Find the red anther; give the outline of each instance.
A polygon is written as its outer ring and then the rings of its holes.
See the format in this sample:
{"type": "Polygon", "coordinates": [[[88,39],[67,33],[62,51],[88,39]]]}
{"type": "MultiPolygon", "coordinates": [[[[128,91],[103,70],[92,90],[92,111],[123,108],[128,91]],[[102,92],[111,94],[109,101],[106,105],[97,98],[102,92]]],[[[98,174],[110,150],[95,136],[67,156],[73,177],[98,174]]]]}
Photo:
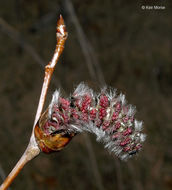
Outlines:
{"type": "Polygon", "coordinates": [[[90,119],[93,120],[96,118],[97,109],[96,111],[96,109],[92,109],[90,112],[90,119]]]}
{"type": "Polygon", "coordinates": [[[103,124],[102,129],[105,130],[109,127],[110,123],[110,121],[104,121],[103,124]]]}
{"type": "Polygon", "coordinates": [[[120,138],[118,137],[120,137],[120,133],[116,133],[112,136],[113,140],[120,138]]]}
{"type": "Polygon", "coordinates": [[[76,99],[75,104],[79,109],[80,107],[80,99],[76,99]]]}
{"type": "Polygon", "coordinates": [[[124,123],[127,123],[129,119],[128,115],[127,117],[126,115],[123,119],[124,123]]]}
{"type": "Polygon", "coordinates": [[[83,101],[82,102],[81,111],[85,113],[88,112],[88,108],[91,104],[91,97],[89,95],[85,95],[83,101]]]}
{"type": "Polygon", "coordinates": [[[75,109],[71,109],[71,111],[73,118],[77,120],[78,118],[79,120],[79,116],[76,110],[75,109]]]}
{"type": "Polygon", "coordinates": [[[112,121],[113,121],[117,120],[119,114],[116,112],[114,112],[112,116],[112,121]]]}
{"type": "Polygon", "coordinates": [[[143,145],[140,144],[136,145],[135,149],[138,150],[139,150],[143,147],[141,146],[143,145]]]}
{"type": "Polygon", "coordinates": [[[50,127],[48,126],[53,126],[55,128],[59,128],[60,124],[59,126],[59,123],[51,122],[53,121],[48,120],[45,124],[45,126],[50,127]]]}
{"type": "Polygon", "coordinates": [[[97,127],[100,127],[102,122],[101,121],[100,119],[96,119],[95,124],[97,127]]]}
{"type": "Polygon", "coordinates": [[[54,105],[53,107],[53,111],[56,112],[58,112],[58,114],[60,110],[59,109],[57,105],[54,105]]]}
{"type": "Polygon", "coordinates": [[[132,122],[134,122],[134,116],[132,116],[128,119],[132,122]]]}
{"type": "Polygon", "coordinates": [[[115,130],[117,130],[121,127],[121,123],[120,122],[116,122],[115,125],[115,130]]]}
{"type": "Polygon", "coordinates": [[[132,132],[131,128],[127,128],[123,133],[124,136],[131,134],[132,132]]]}
{"type": "Polygon", "coordinates": [[[88,114],[86,113],[82,113],[82,120],[86,122],[88,122],[88,114]]]}
{"type": "Polygon", "coordinates": [[[103,131],[104,131],[108,128],[106,126],[102,126],[103,131]]]}
{"type": "Polygon", "coordinates": [[[125,152],[127,152],[131,150],[132,149],[128,146],[126,147],[124,147],[123,150],[125,152]]]}
{"type": "Polygon", "coordinates": [[[120,146],[124,146],[130,143],[130,138],[126,138],[125,140],[120,143],[120,146]]]}
{"type": "Polygon", "coordinates": [[[115,107],[117,112],[120,112],[121,110],[121,105],[118,101],[118,104],[117,102],[115,107]]]}
{"type": "Polygon", "coordinates": [[[101,94],[100,101],[100,106],[104,108],[107,108],[109,105],[109,101],[107,97],[108,96],[102,95],[101,94]]]}
{"type": "Polygon", "coordinates": [[[121,109],[123,109],[124,114],[127,114],[128,110],[128,106],[125,106],[121,109]]]}
{"type": "Polygon", "coordinates": [[[63,98],[60,98],[60,102],[62,107],[62,109],[67,110],[69,109],[70,103],[69,101],[63,98]]]}
{"type": "Polygon", "coordinates": [[[101,108],[99,110],[99,118],[102,119],[106,116],[107,113],[106,110],[107,109],[101,108]]]}

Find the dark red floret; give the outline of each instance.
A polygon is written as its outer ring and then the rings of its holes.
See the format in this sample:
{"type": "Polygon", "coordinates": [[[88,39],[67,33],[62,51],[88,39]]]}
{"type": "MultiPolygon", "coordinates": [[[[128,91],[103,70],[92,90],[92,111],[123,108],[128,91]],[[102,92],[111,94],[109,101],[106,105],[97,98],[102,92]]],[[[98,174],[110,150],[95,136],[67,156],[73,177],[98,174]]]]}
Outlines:
{"type": "Polygon", "coordinates": [[[82,113],[82,120],[86,122],[88,122],[88,114],[86,113],[82,113]]]}
{"type": "Polygon", "coordinates": [[[136,145],[135,149],[138,150],[139,150],[143,147],[141,146],[143,145],[140,144],[136,145]]]}
{"type": "Polygon", "coordinates": [[[120,133],[115,133],[112,137],[113,140],[115,140],[119,138],[120,137],[120,133]]]}
{"type": "Polygon", "coordinates": [[[117,120],[119,114],[116,112],[114,112],[112,116],[112,121],[113,121],[117,120]]]}
{"type": "Polygon", "coordinates": [[[101,94],[100,101],[100,106],[104,108],[107,108],[109,105],[109,101],[107,97],[108,96],[102,95],[101,94]]]}
{"type": "Polygon", "coordinates": [[[71,111],[73,118],[77,120],[78,118],[79,120],[79,116],[76,110],[75,109],[71,109],[71,111]]]}
{"type": "Polygon", "coordinates": [[[109,127],[110,123],[110,121],[104,121],[103,124],[102,129],[105,130],[109,127]]]}
{"type": "Polygon", "coordinates": [[[96,119],[95,121],[95,125],[98,127],[100,127],[102,122],[100,119],[96,119]]]}
{"type": "Polygon", "coordinates": [[[97,109],[96,111],[96,109],[92,109],[90,112],[90,119],[93,120],[96,118],[97,109]]]}
{"type": "Polygon", "coordinates": [[[130,143],[130,138],[126,138],[125,140],[120,143],[120,146],[124,146],[130,143]]]}
{"type": "Polygon", "coordinates": [[[106,110],[107,109],[101,108],[99,110],[99,118],[102,119],[106,116],[107,113],[106,110]]]}
{"type": "Polygon", "coordinates": [[[116,111],[116,112],[120,112],[121,110],[121,104],[118,102],[117,102],[115,107],[116,111]]]}
{"type": "Polygon", "coordinates": [[[131,128],[127,128],[123,133],[124,136],[131,134],[132,132],[131,128]]]}
{"type": "Polygon", "coordinates": [[[130,151],[132,149],[128,146],[127,146],[123,148],[123,151],[126,152],[130,151]]]}
{"type": "Polygon", "coordinates": [[[117,130],[121,127],[121,123],[119,121],[115,123],[115,130],[117,130]]]}
{"type": "Polygon", "coordinates": [[[88,112],[88,108],[91,104],[91,97],[87,95],[85,95],[83,101],[82,102],[81,111],[85,113],[86,112],[88,112]]]}
{"type": "Polygon", "coordinates": [[[123,118],[123,122],[126,123],[128,122],[129,118],[130,117],[126,116],[123,118]]]}
{"type": "Polygon", "coordinates": [[[69,109],[70,103],[69,101],[63,98],[60,98],[60,101],[62,109],[67,110],[69,109]]]}

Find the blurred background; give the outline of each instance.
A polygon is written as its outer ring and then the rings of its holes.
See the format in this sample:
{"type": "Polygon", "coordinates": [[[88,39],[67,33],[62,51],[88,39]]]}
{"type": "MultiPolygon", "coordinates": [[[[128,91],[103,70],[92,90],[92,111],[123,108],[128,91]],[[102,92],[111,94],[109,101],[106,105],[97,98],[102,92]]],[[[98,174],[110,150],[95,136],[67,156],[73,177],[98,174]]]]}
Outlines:
{"type": "Polygon", "coordinates": [[[54,73],[48,93],[46,105],[50,102],[53,91],[57,88],[61,88],[63,94],[67,97],[79,82],[84,81],[96,91],[106,84],[113,87],[126,94],[128,102],[137,106],[137,118],[144,121],[144,131],[148,134],[143,150],[134,158],[124,163],[104,149],[102,144],[97,143],[93,135],[78,135],[72,141],[62,152],[49,155],[42,154],[26,165],[23,170],[12,184],[10,189],[23,190],[49,190],[53,189],[64,190],[68,189],[83,190],[130,190],[134,189],[141,190],[167,190],[172,189],[172,83],[172,2],[167,0],[142,1],[106,0],[53,0],[49,1],[43,0],[8,0],[4,1],[0,0],[0,7],[0,135],[0,182],[11,170],[27,146],[31,132],[44,75],[44,66],[50,61],[54,51],[56,42],[55,32],[57,19],[61,13],[65,20],[69,34],[64,51],[54,73]],[[164,5],[166,10],[142,10],[141,5],[164,5]]]}

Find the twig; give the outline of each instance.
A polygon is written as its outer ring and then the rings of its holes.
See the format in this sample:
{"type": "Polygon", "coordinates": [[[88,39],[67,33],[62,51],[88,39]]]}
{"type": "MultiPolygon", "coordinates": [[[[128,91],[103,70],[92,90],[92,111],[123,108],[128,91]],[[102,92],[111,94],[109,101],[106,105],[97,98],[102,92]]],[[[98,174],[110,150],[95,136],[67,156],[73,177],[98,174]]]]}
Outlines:
{"type": "Polygon", "coordinates": [[[66,26],[64,25],[64,21],[61,15],[60,18],[57,24],[57,30],[56,35],[57,39],[57,43],[56,47],[55,52],[51,61],[45,68],[45,74],[44,81],[42,89],[39,103],[36,116],[35,118],[34,127],[41,114],[45,100],[45,99],[49,85],[51,78],[57,62],[60,56],[63,51],[64,47],[64,44],[67,38],[66,26]]]}
{"type": "Polygon", "coordinates": [[[51,61],[45,68],[45,75],[41,93],[39,102],[35,118],[34,122],[33,129],[28,147],[27,146],[26,150],[16,165],[3,183],[0,187],[0,190],[6,190],[27,162],[34,158],[35,157],[40,153],[40,150],[36,142],[34,134],[34,128],[42,112],[46,96],[50,81],[56,64],[64,48],[64,44],[67,38],[67,34],[65,24],[64,26],[64,21],[61,15],[60,18],[57,24],[57,33],[56,31],[57,39],[57,43],[56,47],[55,52],[51,61]]]}

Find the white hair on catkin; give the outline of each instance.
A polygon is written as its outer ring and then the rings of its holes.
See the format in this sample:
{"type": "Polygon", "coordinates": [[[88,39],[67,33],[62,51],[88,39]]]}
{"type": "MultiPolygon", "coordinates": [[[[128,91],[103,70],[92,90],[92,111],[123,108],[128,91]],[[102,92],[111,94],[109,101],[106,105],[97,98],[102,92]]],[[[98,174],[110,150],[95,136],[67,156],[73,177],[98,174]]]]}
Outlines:
{"type": "Polygon", "coordinates": [[[50,118],[52,114],[53,107],[54,105],[58,105],[58,101],[60,96],[60,90],[57,90],[53,93],[51,103],[49,105],[49,110],[48,108],[49,112],[48,111],[49,118],[50,118]]]}
{"type": "Polygon", "coordinates": [[[105,87],[101,90],[99,94],[93,93],[95,92],[82,82],[76,88],[71,96],[67,99],[61,98],[59,91],[55,91],[51,102],[49,106],[49,116],[51,117],[53,110],[54,106],[59,107],[61,111],[54,111],[61,122],[69,131],[74,130],[77,134],[85,131],[95,134],[97,141],[102,142],[109,151],[114,153],[123,160],[126,160],[133,155],[140,151],[142,144],[146,139],[146,135],[141,133],[143,122],[134,119],[136,108],[130,104],[128,105],[124,95],[121,92],[118,96],[115,89],[109,89],[105,87]]]}

